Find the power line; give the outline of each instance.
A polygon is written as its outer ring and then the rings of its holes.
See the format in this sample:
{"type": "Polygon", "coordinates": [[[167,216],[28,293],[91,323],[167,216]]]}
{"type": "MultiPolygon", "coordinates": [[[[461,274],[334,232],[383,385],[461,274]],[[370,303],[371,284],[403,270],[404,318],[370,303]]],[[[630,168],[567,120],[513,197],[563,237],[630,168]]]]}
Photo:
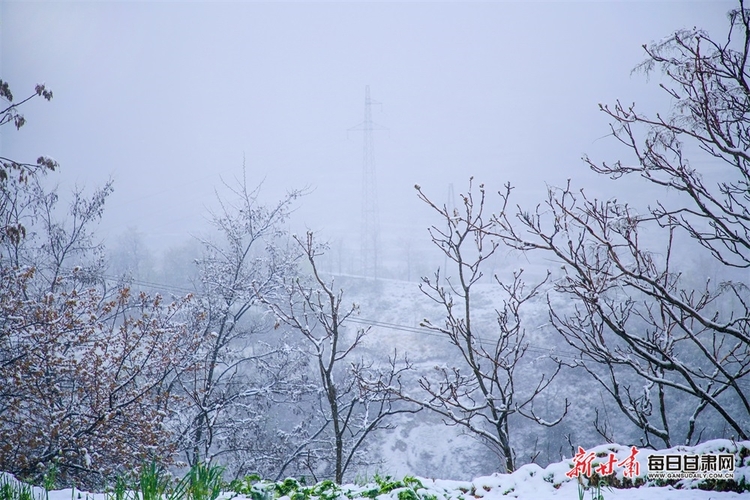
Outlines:
{"type": "MultiPolygon", "coordinates": [[[[350,316],[347,320],[355,323],[392,330],[403,331],[431,337],[446,338],[445,334],[439,333],[431,330],[425,327],[417,327],[362,318],[350,316]]],[[[110,275],[102,275],[103,278],[109,281],[120,283],[124,281],[156,290],[167,291],[180,294],[190,294],[201,295],[199,291],[173,285],[169,285],[135,278],[127,279],[110,275]]],[[[526,350],[543,354],[554,355],[569,358],[575,358],[575,352],[558,351],[553,348],[540,347],[532,344],[527,344],[526,350]]],[[[485,343],[494,343],[495,340],[483,337],[475,336],[474,338],[485,343]]]]}
{"type": "MultiPolygon", "coordinates": [[[[392,330],[402,331],[432,337],[445,339],[445,334],[433,331],[425,327],[416,327],[394,323],[385,322],[369,319],[350,316],[347,320],[355,323],[392,330]]],[[[199,291],[173,285],[170,285],[137,279],[131,279],[125,280],[122,278],[109,275],[102,275],[103,279],[119,283],[125,281],[157,290],[161,290],[175,292],[182,294],[190,294],[201,295],[199,291]]],[[[578,355],[571,351],[543,347],[530,343],[526,344],[526,350],[546,355],[570,359],[579,359],[578,355]]],[[[488,344],[497,341],[486,337],[474,336],[475,339],[488,344]]],[[[745,387],[750,387],[750,383],[743,380],[737,380],[737,383],[745,387]]]]}
{"type": "MultiPolygon", "coordinates": [[[[446,338],[445,334],[433,331],[425,327],[414,327],[361,318],[350,317],[346,320],[357,323],[394,330],[402,331],[440,338],[446,338]]],[[[571,351],[559,351],[554,348],[546,348],[537,346],[529,343],[526,348],[529,351],[575,359],[577,355],[571,351]]],[[[495,340],[484,337],[474,336],[475,339],[487,344],[497,342],[495,340]]]]}

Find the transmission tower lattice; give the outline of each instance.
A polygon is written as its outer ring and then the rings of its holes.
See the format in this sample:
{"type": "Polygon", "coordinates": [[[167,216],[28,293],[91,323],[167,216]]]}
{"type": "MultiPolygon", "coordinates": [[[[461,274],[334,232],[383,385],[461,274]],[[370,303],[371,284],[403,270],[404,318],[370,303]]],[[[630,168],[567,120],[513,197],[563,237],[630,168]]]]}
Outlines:
{"type": "Polygon", "coordinates": [[[364,136],[363,147],[362,209],[361,236],[361,254],[363,275],[374,278],[378,278],[379,244],[379,222],[374,148],[373,131],[386,129],[372,121],[372,104],[381,104],[371,99],[369,84],[365,90],[365,108],[364,121],[358,125],[349,129],[353,131],[362,131],[364,136]]]}

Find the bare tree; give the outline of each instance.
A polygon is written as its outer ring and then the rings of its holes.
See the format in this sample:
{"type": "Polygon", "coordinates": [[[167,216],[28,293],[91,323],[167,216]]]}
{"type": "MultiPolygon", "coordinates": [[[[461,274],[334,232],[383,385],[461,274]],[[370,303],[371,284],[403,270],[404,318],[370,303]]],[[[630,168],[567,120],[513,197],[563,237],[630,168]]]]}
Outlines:
{"type": "Polygon", "coordinates": [[[154,258],[144,241],[144,235],[135,226],[130,226],[115,239],[114,243],[107,246],[107,273],[126,280],[130,278],[142,281],[158,281],[154,274],[154,258]]]}
{"type": "Polygon", "coordinates": [[[37,207],[38,221],[36,225],[45,238],[36,249],[34,258],[37,263],[38,273],[43,274],[52,291],[56,287],[58,278],[71,272],[74,267],[82,277],[86,276],[92,280],[97,279],[102,273],[104,268],[103,253],[103,245],[94,239],[94,231],[104,212],[106,200],[113,191],[113,183],[110,179],[103,187],[95,189],[89,197],[85,195],[82,188],[76,187],[71,193],[71,199],[67,212],[62,217],[57,206],[59,197],[56,189],[47,192],[35,178],[33,188],[37,207]]]}
{"type": "Polygon", "coordinates": [[[707,279],[696,286],[694,277],[681,258],[688,252],[725,269],[750,267],[750,154],[750,92],[747,61],[750,49],[750,13],[740,0],[738,9],[729,13],[730,28],[725,41],[715,41],[700,29],[682,30],[659,43],[644,47],[649,58],[637,68],[648,73],[660,67],[666,79],[661,85],[674,104],[670,114],[649,117],[619,103],[600,108],[614,120],[611,133],[635,155],[636,163],[598,164],[583,158],[594,171],[616,178],[638,174],[645,182],[680,193],[677,201],[655,203],[643,212],[617,200],[599,201],[569,188],[551,189],[546,203],[531,212],[519,210],[515,219],[502,215],[497,218],[497,232],[508,245],[523,250],[537,249],[553,254],[562,265],[563,276],[556,282],[556,290],[573,300],[574,312],[551,308],[552,322],[568,343],[581,353],[576,364],[586,369],[612,397],[625,416],[642,431],[644,444],[651,445],[653,436],[669,447],[677,440],[687,445],[702,438],[700,423],[723,422],[731,435],[748,440],[750,364],[750,294],[742,274],[724,272],[724,281],[707,279]],[[716,183],[691,165],[685,155],[686,145],[697,146],[695,154],[707,155],[709,167],[721,172],[716,183]]]}
{"type": "Polygon", "coordinates": [[[181,437],[183,451],[190,464],[215,460],[227,464],[228,474],[241,475],[253,472],[275,474],[290,446],[289,439],[280,435],[281,423],[273,420],[275,404],[285,403],[292,407],[305,385],[295,378],[306,361],[298,352],[285,346],[280,332],[275,332],[257,309],[259,293],[268,293],[280,284],[286,274],[295,272],[296,256],[286,250],[284,225],[291,211],[293,202],[303,193],[293,190],[274,206],[262,205],[258,199],[260,186],[250,189],[244,176],[233,184],[224,183],[229,196],[217,196],[221,208],[210,220],[218,231],[219,241],[204,239],[204,254],[199,260],[198,306],[205,319],[201,326],[203,341],[199,370],[188,373],[179,382],[188,402],[187,411],[175,413],[174,418],[181,437]],[[278,338],[267,339],[270,334],[278,338]]]}
{"type": "Polygon", "coordinates": [[[371,387],[393,383],[399,372],[393,363],[381,369],[361,360],[351,360],[370,328],[355,328],[353,332],[348,331],[347,320],[360,310],[356,304],[342,308],[344,298],[343,289],[335,293],[332,279],[328,281],[321,276],[316,261],[323,249],[315,244],[313,234],[308,232],[305,239],[294,236],[310,266],[312,276],[310,281],[295,276],[286,281],[283,293],[274,296],[261,294],[261,298],[271,309],[279,320],[301,334],[307,342],[319,379],[314,383],[323,397],[313,402],[313,408],[318,417],[316,431],[310,435],[310,439],[297,450],[298,456],[305,459],[311,473],[317,479],[316,467],[321,463],[333,462],[333,480],[340,484],[351,465],[359,465],[362,459],[359,455],[366,443],[367,438],[376,430],[386,428],[386,418],[399,413],[414,412],[413,408],[395,405],[389,394],[370,390],[371,387]]]}
{"type": "Polygon", "coordinates": [[[543,426],[555,426],[568,411],[567,399],[557,418],[548,422],[534,412],[534,402],[550,384],[560,370],[560,363],[553,363],[551,375],[542,373],[530,387],[520,388],[518,373],[528,346],[521,317],[523,305],[537,295],[545,280],[529,288],[522,279],[522,271],[513,272],[512,282],[506,283],[493,276],[505,298],[502,308],[496,311],[496,328],[475,321],[474,303],[476,283],[483,277],[483,265],[497,251],[499,243],[491,238],[492,220],[484,213],[485,197],[484,185],[480,185],[478,200],[470,184],[468,193],[462,196],[462,207],[452,210],[434,203],[416,186],[420,199],[438,213],[443,224],[429,228],[432,241],[444,254],[453,267],[453,276],[441,276],[439,269],[432,278],[422,278],[421,290],[427,297],[441,306],[445,313],[444,324],[435,324],[427,319],[423,320],[422,326],[446,336],[458,355],[459,363],[436,367],[432,375],[422,375],[419,379],[420,390],[414,390],[401,382],[386,389],[405,400],[437,413],[450,425],[459,425],[488,444],[501,458],[506,471],[516,470],[515,455],[511,437],[511,417],[519,415],[543,426]]]}

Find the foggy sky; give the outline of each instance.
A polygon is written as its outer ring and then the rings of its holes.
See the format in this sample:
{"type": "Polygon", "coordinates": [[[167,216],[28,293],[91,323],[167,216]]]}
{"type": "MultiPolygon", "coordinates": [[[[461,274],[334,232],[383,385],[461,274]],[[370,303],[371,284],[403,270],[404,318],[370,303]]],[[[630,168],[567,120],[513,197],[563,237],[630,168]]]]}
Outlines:
{"type": "Polygon", "coordinates": [[[44,153],[61,162],[61,172],[51,177],[65,190],[79,184],[91,189],[113,177],[116,189],[109,201],[100,234],[109,241],[129,227],[137,227],[156,250],[177,244],[204,230],[206,209],[215,206],[213,191],[225,179],[240,174],[244,156],[251,184],[266,179],[262,197],[270,203],[289,188],[311,187],[313,191],[300,204],[294,224],[320,231],[325,238],[358,240],[357,225],[361,218],[362,135],[346,130],[363,121],[365,85],[382,105],[373,108],[373,119],[389,130],[375,133],[375,149],[381,229],[385,240],[425,239],[430,213],[415,197],[414,183],[444,202],[452,182],[456,193],[464,190],[471,175],[495,190],[508,180],[518,187],[519,202],[540,202],[545,184],[559,184],[568,179],[606,195],[612,186],[589,173],[579,157],[585,153],[602,160],[614,160],[627,155],[608,134],[608,121],[597,105],[621,99],[651,113],[667,110],[670,100],[642,75],[630,75],[631,69],[645,57],[641,45],[665,37],[678,28],[700,26],[723,38],[727,12],[735,2],[570,2],[398,3],[18,2],[4,0],[1,9],[2,48],[0,78],[9,82],[17,99],[30,94],[36,83],[44,82],[56,95],[50,103],[38,99],[23,108],[28,124],[18,132],[7,125],[2,131],[2,155],[27,162],[44,153]]]}

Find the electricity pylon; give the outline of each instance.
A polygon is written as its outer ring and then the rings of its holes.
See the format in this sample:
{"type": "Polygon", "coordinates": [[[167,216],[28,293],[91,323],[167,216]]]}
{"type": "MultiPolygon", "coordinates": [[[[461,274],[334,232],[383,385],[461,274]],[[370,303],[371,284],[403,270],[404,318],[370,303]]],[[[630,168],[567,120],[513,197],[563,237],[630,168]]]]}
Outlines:
{"type": "Polygon", "coordinates": [[[351,131],[363,131],[364,140],[363,145],[362,209],[362,218],[360,230],[361,234],[361,255],[363,276],[378,278],[379,248],[379,222],[376,177],[373,131],[386,129],[372,121],[372,104],[381,104],[371,99],[369,84],[365,90],[365,108],[364,121],[358,125],[349,129],[351,131]]]}

